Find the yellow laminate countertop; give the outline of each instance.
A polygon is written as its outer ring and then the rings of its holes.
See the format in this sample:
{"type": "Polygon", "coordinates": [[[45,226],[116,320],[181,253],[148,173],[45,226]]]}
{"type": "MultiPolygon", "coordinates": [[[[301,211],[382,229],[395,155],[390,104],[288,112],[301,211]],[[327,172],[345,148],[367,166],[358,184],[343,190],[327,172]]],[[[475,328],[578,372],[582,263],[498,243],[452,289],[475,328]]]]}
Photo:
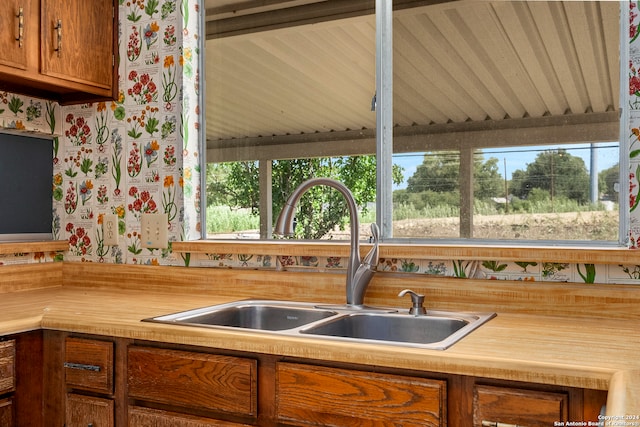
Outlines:
{"type": "Polygon", "coordinates": [[[44,289],[28,290],[0,295],[0,336],[40,328],[119,337],[306,358],[521,381],[608,390],[607,415],[640,415],[640,338],[638,321],[525,314],[502,313],[445,351],[362,344],[355,345],[301,337],[289,337],[244,331],[229,331],[141,322],[141,319],[199,307],[242,299],[194,292],[151,292],[147,289],[109,289],[92,287],[63,286],[44,289]]]}

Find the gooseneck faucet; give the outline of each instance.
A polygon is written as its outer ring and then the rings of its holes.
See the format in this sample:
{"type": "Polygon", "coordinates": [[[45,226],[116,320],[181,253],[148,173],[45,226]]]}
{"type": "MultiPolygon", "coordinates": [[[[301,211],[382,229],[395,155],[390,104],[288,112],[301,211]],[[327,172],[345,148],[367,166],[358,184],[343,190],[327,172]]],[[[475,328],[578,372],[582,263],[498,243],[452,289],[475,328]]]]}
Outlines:
{"type": "Polygon", "coordinates": [[[346,304],[356,308],[363,307],[364,295],[370,281],[376,271],[379,259],[379,229],[375,223],[371,224],[373,246],[366,256],[360,262],[359,239],[359,224],[357,207],[354,196],[344,184],[334,179],[320,177],[309,179],[298,186],[288,198],[276,222],[274,233],[282,235],[290,235],[294,233],[293,227],[295,208],[302,195],[312,187],[322,185],[332,187],[341,193],[346,200],[350,218],[350,254],[347,267],[346,290],[346,304]]]}

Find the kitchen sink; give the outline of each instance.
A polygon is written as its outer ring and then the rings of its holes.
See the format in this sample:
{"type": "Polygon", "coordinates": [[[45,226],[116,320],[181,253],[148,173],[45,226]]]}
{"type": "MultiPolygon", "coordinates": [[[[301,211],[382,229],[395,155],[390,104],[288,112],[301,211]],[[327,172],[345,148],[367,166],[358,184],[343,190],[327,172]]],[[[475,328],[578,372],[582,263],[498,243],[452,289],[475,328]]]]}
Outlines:
{"type": "Polygon", "coordinates": [[[241,301],[232,303],[207,307],[150,319],[157,322],[195,325],[200,326],[210,326],[253,329],[271,331],[276,331],[292,329],[330,317],[335,316],[338,312],[328,310],[318,309],[313,304],[272,301],[241,301]]]}
{"type": "Polygon", "coordinates": [[[370,313],[351,313],[299,330],[303,334],[331,337],[350,340],[362,340],[389,343],[399,343],[412,346],[416,345],[421,346],[428,345],[432,348],[445,349],[495,315],[493,314],[467,314],[429,311],[426,315],[417,316],[406,314],[370,313]]]}
{"type": "Polygon", "coordinates": [[[352,307],[348,306],[329,306],[311,303],[264,300],[242,300],[229,303],[200,308],[146,319],[144,321],[195,327],[203,327],[232,330],[243,329],[273,334],[359,343],[371,343],[442,350],[446,349],[495,316],[495,313],[475,313],[440,311],[428,310],[426,314],[414,315],[406,311],[400,312],[391,308],[352,307]]]}

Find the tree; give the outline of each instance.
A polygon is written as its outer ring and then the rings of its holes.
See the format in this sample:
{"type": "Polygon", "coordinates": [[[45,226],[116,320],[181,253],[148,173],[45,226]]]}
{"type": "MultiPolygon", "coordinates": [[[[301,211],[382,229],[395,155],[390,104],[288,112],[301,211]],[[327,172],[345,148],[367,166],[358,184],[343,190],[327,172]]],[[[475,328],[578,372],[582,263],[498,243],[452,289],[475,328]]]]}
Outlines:
{"type": "MultiPolygon", "coordinates": [[[[416,172],[407,181],[407,193],[421,193],[425,192],[446,193],[458,192],[460,183],[460,161],[458,152],[451,151],[425,152],[423,163],[417,167],[416,172]]],[[[499,196],[504,193],[504,182],[498,170],[498,159],[492,158],[485,161],[481,152],[475,152],[474,157],[474,196],[479,199],[499,196]]]]}
{"type": "Polygon", "coordinates": [[[255,215],[259,210],[259,191],[258,187],[259,173],[258,162],[237,162],[233,163],[208,164],[207,169],[207,206],[216,205],[224,205],[232,207],[250,208],[255,215]],[[256,185],[246,185],[246,183],[252,183],[256,185]]]}
{"type": "Polygon", "coordinates": [[[604,170],[599,173],[599,186],[600,190],[604,195],[610,199],[617,199],[616,193],[615,186],[620,181],[619,172],[619,164],[616,165],[604,170]]]}
{"type": "MultiPolygon", "coordinates": [[[[353,194],[357,204],[365,212],[368,204],[375,201],[376,189],[376,156],[354,156],[352,157],[319,158],[284,160],[275,160],[272,164],[272,202],[274,217],[279,214],[285,202],[298,185],[308,179],[315,177],[326,177],[336,179],[345,184],[353,194]]],[[[250,208],[253,214],[259,214],[259,171],[257,162],[237,162],[233,163],[210,165],[207,174],[207,201],[211,204],[224,204],[234,207],[250,208]]],[[[337,226],[344,228],[349,219],[347,206],[342,195],[333,188],[326,186],[318,186],[310,189],[300,200],[296,217],[296,238],[320,239],[337,226]]],[[[393,179],[396,183],[402,182],[402,169],[394,164],[393,179]]]]}
{"type": "Polygon", "coordinates": [[[407,193],[419,193],[427,191],[440,192],[450,192],[456,190],[459,184],[459,156],[457,152],[445,152],[431,153],[431,152],[424,155],[423,163],[417,167],[416,171],[407,181],[407,193]]]}
{"type": "Polygon", "coordinates": [[[565,197],[576,201],[581,204],[587,203],[589,199],[589,177],[586,167],[582,158],[570,155],[565,149],[541,151],[532,163],[528,164],[525,171],[517,170],[513,173],[510,188],[511,193],[520,198],[525,199],[534,188],[545,190],[549,192],[551,198],[556,197],[565,197]]]}

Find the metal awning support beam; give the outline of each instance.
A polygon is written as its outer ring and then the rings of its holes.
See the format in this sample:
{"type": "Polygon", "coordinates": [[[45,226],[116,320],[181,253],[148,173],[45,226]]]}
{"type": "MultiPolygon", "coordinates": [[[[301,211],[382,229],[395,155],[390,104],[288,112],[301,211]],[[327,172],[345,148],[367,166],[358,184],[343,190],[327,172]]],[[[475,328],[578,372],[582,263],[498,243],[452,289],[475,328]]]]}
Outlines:
{"type": "Polygon", "coordinates": [[[376,221],[380,231],[381,240],[393,238],[393,194],[392,183],[393,129],[393,14],[392,0],[376,0],[376,125],[377,186],[376,199],[376,221]]]}
{"type": "MultiPolygon", "coordinates": [[[[563,117],[543,118],[512,119],[496,122],[477,122],[458,124],[400,127],[393,128],[393,137],[394,153],[404,153],[440,150],[459,150],[467,146],[475,149],[493,147],[507,147],[516,145],[554,145],[572,143],[619,141],[619,120],[616,112],[609,113],[595,113],[563,117]]],[[[376,153],[376,136],[373,130],[366,129],[355,131],[333,132],[282,136],[209,141],[207,152],[207,162],[224,162],[338,156],[343,155],[363,155],[376,153]]]]}

